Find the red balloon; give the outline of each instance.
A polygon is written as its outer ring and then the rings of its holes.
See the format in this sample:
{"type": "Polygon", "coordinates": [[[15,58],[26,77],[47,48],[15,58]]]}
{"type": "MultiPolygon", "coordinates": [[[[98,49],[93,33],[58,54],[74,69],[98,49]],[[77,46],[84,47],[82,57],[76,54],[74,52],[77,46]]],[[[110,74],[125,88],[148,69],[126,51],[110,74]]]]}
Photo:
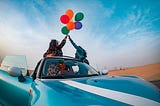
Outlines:
{"type": "Polygon", "coordinates": [[[70,20],[68,16],[67,15],[63,15],[60,17],[60,21],[64,24],[67,24],[69,21],[70,20]]]}

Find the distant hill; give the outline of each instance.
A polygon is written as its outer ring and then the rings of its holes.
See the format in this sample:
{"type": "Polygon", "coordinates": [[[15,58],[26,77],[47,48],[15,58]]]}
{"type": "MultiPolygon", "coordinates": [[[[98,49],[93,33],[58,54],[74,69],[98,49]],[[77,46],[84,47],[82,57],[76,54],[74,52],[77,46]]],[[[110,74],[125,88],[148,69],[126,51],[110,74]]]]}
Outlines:
{"type": "Polygon", "coordinates": [[[129,75],[138,76],[144,79],[149,81],[153,81],[160,80],[160,62],[156,63],[143,66],[134,67],[125,69],[115,70],[111,70],[109,73],[109,75],[129,75]]]}

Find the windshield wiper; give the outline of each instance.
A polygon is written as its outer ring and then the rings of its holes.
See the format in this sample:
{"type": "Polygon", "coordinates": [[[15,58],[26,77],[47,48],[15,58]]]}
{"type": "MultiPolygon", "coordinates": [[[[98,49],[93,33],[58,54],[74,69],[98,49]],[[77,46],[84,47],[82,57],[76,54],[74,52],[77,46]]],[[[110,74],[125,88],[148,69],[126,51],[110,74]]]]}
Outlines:
{"type": "Polygon", "coordinates": [[[61,75],[62,76],[43,76],[40,78],[45,79],[64,79],[65,77],[61,75]]]}
{"type": "Polygon", "coordinates": [[[75,76],[76,78],[85,77],[98,76],[100,75],[98,74],[94,74],[90,75],[77,75],[75,76]]]}
{"type": "Polygon", "coordinates": [[[88,77],[93,76],[99,76],[99,74],[90,74],[92,75],[88,75],[88,77]]]}
{"type": "Polygon", "coordinates": [[[52,76],[43,76],[40,78],[45,79],[61,79],[70,78],[74,78],[87,77],[95,76],[99,76],[99,74],[93,74],[91,75],[66,75],[52,76]]]}

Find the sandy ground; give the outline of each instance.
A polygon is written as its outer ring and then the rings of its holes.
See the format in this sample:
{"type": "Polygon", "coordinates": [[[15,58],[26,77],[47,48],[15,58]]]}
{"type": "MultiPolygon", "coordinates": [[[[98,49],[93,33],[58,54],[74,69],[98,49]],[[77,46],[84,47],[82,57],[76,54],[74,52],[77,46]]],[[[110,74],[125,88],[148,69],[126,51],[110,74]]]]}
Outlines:
{"type": "Polygon", "coordinates": [[[160,61],[159,63],[149,64],[150,65],[141,66],[130,68],[118,70],[110,70],[108,75],[128,75],[137,76],[142,78],[153,83],[154,84],[159,88],[160,88],[160,61]]]}
{"type": "Polygon", "coordinates": [[[109,75],[132,75],[140,77],[146,80],[151,81],[160,80],[160,62],[152,64],[150,64],[148,65],[135,67],[126,69],[116,70],[111,70],[109,73],[109,75]]]}

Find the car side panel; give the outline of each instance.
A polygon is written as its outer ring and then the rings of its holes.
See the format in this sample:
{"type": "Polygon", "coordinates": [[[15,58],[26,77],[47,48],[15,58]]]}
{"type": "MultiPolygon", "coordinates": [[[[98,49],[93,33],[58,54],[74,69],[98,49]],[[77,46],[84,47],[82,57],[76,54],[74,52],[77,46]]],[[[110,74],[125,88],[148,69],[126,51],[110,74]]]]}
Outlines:
{"type": "Polygon", "coordinates": [[[2,103],[4,105],[10,105],[19,106],[23,104],[23,106],[29,106],[30,104],[30,94],[29,92],[30,86],[32,82],[31,78],[26,78],[26,81],[24,82],[20,82],[18,81],[18,77],[13,77],[9,75],[6,71],[0,70],[0,101],[1,99],[0,103],[2,103]]]}

